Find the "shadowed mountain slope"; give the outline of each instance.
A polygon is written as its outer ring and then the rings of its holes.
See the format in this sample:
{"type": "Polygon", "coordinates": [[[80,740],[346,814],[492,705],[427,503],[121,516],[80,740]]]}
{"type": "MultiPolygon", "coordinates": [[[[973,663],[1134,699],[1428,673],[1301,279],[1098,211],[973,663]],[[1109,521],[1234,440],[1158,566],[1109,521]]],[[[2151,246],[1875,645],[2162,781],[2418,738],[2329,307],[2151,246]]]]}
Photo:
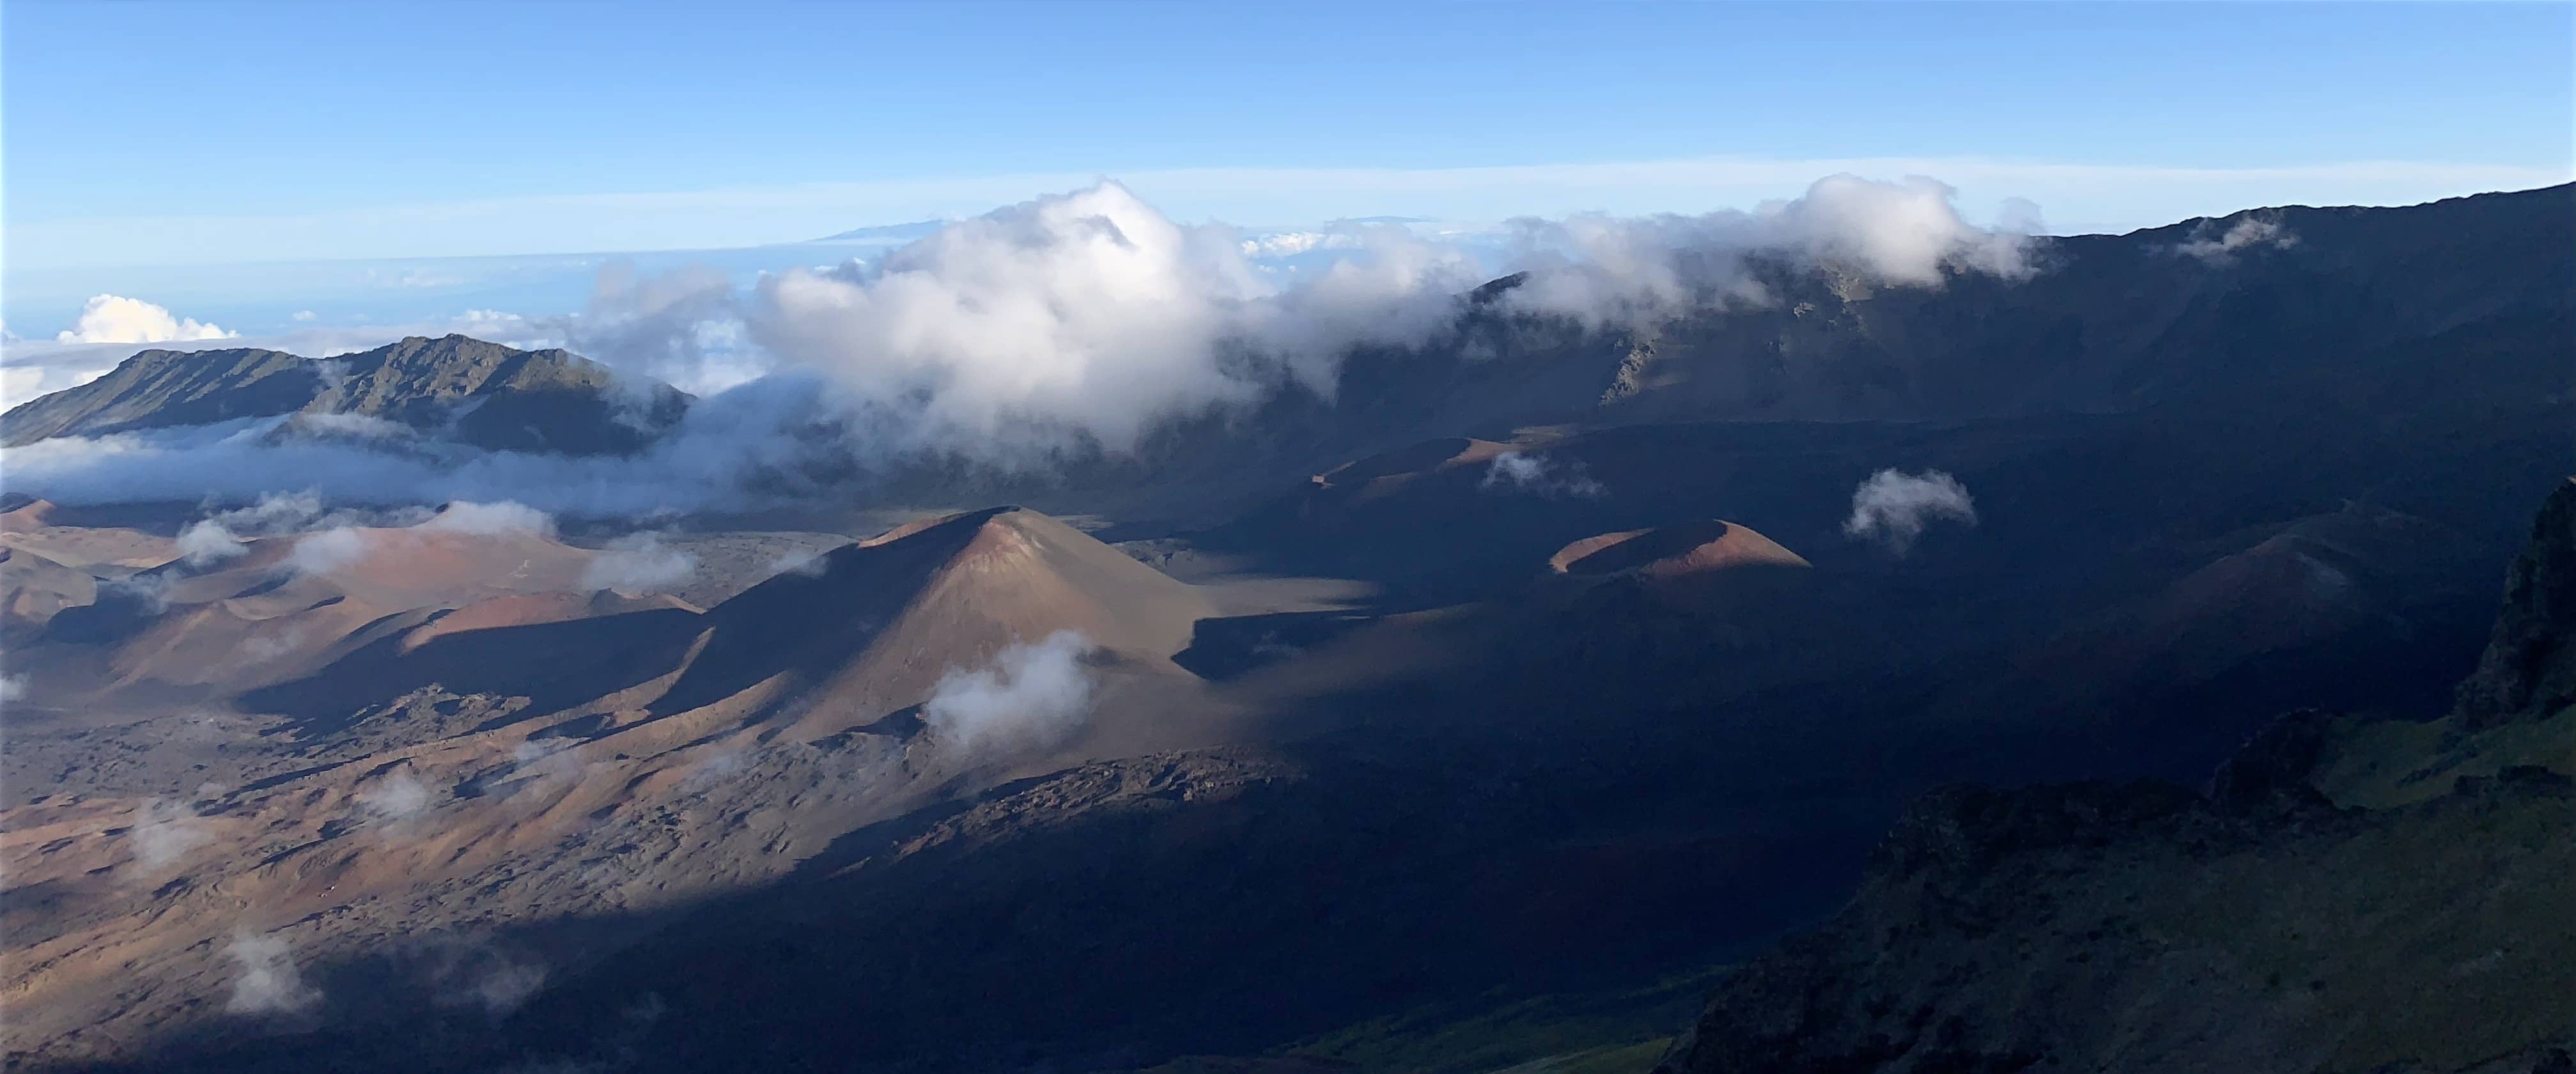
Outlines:
{"type": "Polygon", "coordinates": [[[1918,802],[1880,846],[1859,895],[1833,922],[1736,972],[1657,1069],[1668,1074],[1837,1070],[1860,1072],[2152,1070],[2516,1072],[2566,1070],[2576,1007],[2564,973],[2576,960],[2576,852],[2563,836],[2576,802],[2576,715],[2563,694],[2522,684],[2563,681],[2576,621],[2560,585],[2576,558],[2576,485],[2563,485],[2551,498],[2509,584],[2494,643],[2454,714],[2434,722],[2355,720],[2312,709],[2283,719],[2234,755],[2203,796],[2162,783],[2044,785],[2018,790],[1948,789],[1918,802]]]}
{"type": "MultiPolygon", "coordinates": [[[[1596,329],[1518,312],[1509,299],[1519,279],[1496,279],[1469,298],[1449,335],[1422,347],[1364,348],[1348,356],[1329,400],[1291,389],[1245,420],[1182,421],[1149,436],[1140,456],[1073,473],[1072,485],[1092,500],[1132,504],[1201,526],[1212,502],[1240,511],[1246,488],[1287,488],[1331,465],[1443,436],[1509,442],[1520,429],[1684,422],[1919,421],[2152,413],[2193,420],[2223,415],[2240,422],[2274,419],[2289,398],[2320,411],[2355,409],[2377,422],[2459,406],[2516,407],[2570,393],[2566,341],[2576,330],[2576,184],[2406,206],[2262,209],[2137,232],[2033,239],[2027,278],[1952,273],[1939,287],[1873,287],[1833,272],[1755,265],[1769,302],[1700,303],[1679,315],[1596,329]],[[2269,238],[2220,250],[2225,235],[2249,225],[2269,238]]],[[[1051,510],[1060,501],[1037,489],[1023,494],[1051,510]]]]}

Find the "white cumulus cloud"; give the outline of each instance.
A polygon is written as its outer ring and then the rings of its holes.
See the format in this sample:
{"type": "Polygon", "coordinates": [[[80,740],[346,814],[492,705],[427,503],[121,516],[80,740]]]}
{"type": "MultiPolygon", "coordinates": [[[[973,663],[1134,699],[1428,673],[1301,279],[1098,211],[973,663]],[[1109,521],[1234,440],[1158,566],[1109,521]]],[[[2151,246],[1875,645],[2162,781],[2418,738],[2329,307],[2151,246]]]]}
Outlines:
{"type": "Polygon", "coordinates": [[[890,254],[874,267],[818,275],[797,270],[763,280],[750,323],[756,340],[790,361],[822,370],[866,403],[903,416],[920,439],[1042,449],[1070,432],[1085,432],[1113,450],[1131,446],[1156,416],[1252,396],[1272,378],[1270,369],[1248,362],[1239,369],[1215,360],[1218,345],[1238,334],[1251,305],[1269,296],[1272,286],[1250,264],[1227,228],[1177,225],[1115,183],[1040,199],[955,224],[890,254]]]}
{"type": "Polygon", "coordinates": [[[236,335],[215,325],[175,316],[168,309],[142,300],[101,293],[88,300],[74,327],[58,333],[57,343],[153,343],[231,338],[236,335]]]}
{"type": "Polygon", "coordinates": [[[1846,533],[1856,538],[1875,540],[1900,557],[1906,553],[1932,520],[1949,520],[1971,527],[1978,521],[1973,500],[1963,485],[1952,475],[1936,470],[1910,475],[1893,468],[1878,471],[1855,487],[1851,513],[1843,525],[1846,533]]]}

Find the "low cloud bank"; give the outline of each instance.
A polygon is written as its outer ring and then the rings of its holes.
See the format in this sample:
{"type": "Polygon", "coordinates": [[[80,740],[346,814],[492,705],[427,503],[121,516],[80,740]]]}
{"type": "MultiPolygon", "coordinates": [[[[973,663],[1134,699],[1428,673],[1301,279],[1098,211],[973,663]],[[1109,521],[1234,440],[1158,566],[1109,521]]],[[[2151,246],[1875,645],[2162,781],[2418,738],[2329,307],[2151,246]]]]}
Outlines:
{"type": "Polygon", "coordinates": [[[58,438],[8,449],[0,484],[68,505],[170,500],[254,504],[263,497],[289,491],[310,492],[331,503],[381,505],[513,501],[547,513],[597,517],[628,517],[753,506],[807,489],[795,483],[818,461],[845,458],[845,448],[815,431],[830,414],[825,387],[807,375],[787,374],[765,378],[694,407],[688,420],[635,456],[576,456],[506,451],[486,452],[427,440],[406,444],[401,451],[379,451],[343,442],[273,435],[286,418],[250,419],[213,425],[58,438]]]}
{"type": "Polygon", "coordinates": [[[1892,468],[1878,471],[1855,488],[1851,513],[1844,523],[1844,531],[1852,537],[1875,541],[1898,556],[1906,555],[1931,521],[1945,520],[1972,527],[1978,522],[1974,502],[1964,486],[1952,475],[1934,469],[1910,475],[1892,468]]]}
{"type": "Polygon", "coordinates": [[[1698,216],[1664,215],[1634,219],[1587,213],[1559,221],[1519,220],[1523,251],[1516,267],[1532,275],[1506,299],[1525,312],[1565,317],[1587,324],[1638,326],[1699,307],[1768,303],[1771,297],[1752,272],[1755,261],[1770,260],[1890,286],[1939,287],[1948,273],[1977,272],[2019,279],[2032,271],[2025,257],[2026,235],[2016,230],[1972,228],[1956,211],[1952,187],[1919,175],[1891,183],[1838,174],[1819,180],[1800,198],[1764,204],[1751,211],[1724,210],[1698,216]]]}
{"type": "Polygon", "coordinates": [[[326,510],[322,497],[310,490],[300,492],[265,494],[250,506],[216,512],[189,524],[177,536],[177,549],[188,566],[203,568],[235,558],[247,552],[243,542],[250,538],[274,536],[356,525],[408,525],[428,513],[415,509],[411,514],[390,518],[381,513],[350,510],[326,510]]]}
{"type": "MultiPolygon", "coordinates": [[[[399,552],[430,536],[445,533],[484,537],[518,533],[551,538],[557,525],[549,514],[516,502],[453,501],[435,509],[419,506],[384,509],[327,506],[320,493],[266,494],[250,506],[214,512],[183,527],[175,543],[184,564],[197,570],[214,569],[247,553],[250,538],[293,539],[277,570],[289,575],[328,575],[383,552],[399,552]]],[[[587,588],[609,588],[609,582],[670,572],[675,556],[683,578],[695,562],[686,553],[663,548],[652,534],[617,540],[601,556],[604,581],[587,588]]],[[[169,579],[155,575],[117,581],[156,607],[162,603],[169,579]]]]}
{"type": "Polygon", "coordinates": [[[1087,638],[1074,631],[1059,631],[1034,644],[1016,644],[1002,649],[987,666],[973,670],[951,669],[940,681],[920,713],[928,735],[942,746],[965,754],[1018,752],[1048,748],[1068,740],[1087,718],[1094,683],[1081,658],[1092,648],[1087,638]]]}
{"type": "Polygon", "coordinates": [[[1500,247],[1419,233],[1399,224],[1350,223],[1287,243],[1298,256],[1329,249],[1329,260],[1281,266],[1270,247],[1227,225],[1177,223],[1114,182],[1039,198],[949,225],[871,261],[769,274],[745,289],[711,268],[647,276],[612,265],[581,314],[547,320],[476,311],[469,333],[526,346],[554,340],[620,369],[708,393],[679,426],[638,456],[585,458],[474,451],[417,439],[387,450],[276,431],[276,420],[48,442],[10,451],[9,486],[71,503],[216,495],[241,503],[284,487],[315,490],[339,503],[511,499],[556,512],[605,515],[737,507],[798,490],[800,481],[928,457],[1007,471],[1044,469],[1070,457],[1129,451],[1161,422],[1241,407],[1292,387],[1332,396],[1344,357],[1357,349],[1453,345],[1469,292],[1512,270],[1527,276],[1492,299],[1503,313],[1604,328],[1771,301],[1760,279],[1771,269],[1814,270],[1882,286],[1939,287],[1953,274],[2026,275],[2025,235],[1970,226],[1956,210],[1952,188],[1920,176],[1889,182],[1836,174],[1791,199],[1701,215],[1513,220],[1500,247]]]}
{"type": "MultiPolygon", "coordinates": [[[[772,275],[734,305],[754,342],[784,365],[818,370],[871,410],[892,446],[949,449],[1003,465],[1078,441],[1123,451],[1157,420],[1251,399],[1290,382],[1331,395],[1342,356],[1357,346],[1433,346],[1455,325],[1463,295],[1500,270],[1530,273],[1501,299],[1509,311],[1594,325],[1634,324],[1707,306],[1768,301],[1754,274],[1757,261],[1820,268],[1885,285],[1939,287],[1948,272],[2026,275],[2022,235],[1970,227],[1956,211],[1951,188],[1926,178],[1884,183],[1846,175],[1824,178],[1797,199],[1697,216],[1513,221],[1517,240],[1504,265],[1487,265],[1464,249],[1391,225],[1359,225],[1335,234],[1349,256],[1291,279],[1263,270],[1234,228],[1174,223],[1113,182],[1028,202],[955,224],[869,265],[772,275]]],[[[703,290],[681,307],[715,310],[703,290]]]]}

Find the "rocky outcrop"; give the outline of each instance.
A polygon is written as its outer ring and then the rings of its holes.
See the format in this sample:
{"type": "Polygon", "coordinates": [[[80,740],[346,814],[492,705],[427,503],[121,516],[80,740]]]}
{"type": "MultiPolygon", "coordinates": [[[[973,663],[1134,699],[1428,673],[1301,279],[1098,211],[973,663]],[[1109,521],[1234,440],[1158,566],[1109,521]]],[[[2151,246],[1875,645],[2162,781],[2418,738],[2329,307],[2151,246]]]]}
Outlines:
{"type": "Polygon", "coordinates": [[[2211,781],[2208,797],[2219,806],[2238,813],[2309,812],[2332,808],[2330,801],[2315,787],[2315,779],[2328,754],[2339,714],[2327,710],[2305,709],[2284,716],[2253,737],[2218,769],[2211,781]]]}
{"type": "Polygon", "coordinates": [[[2576,802],[2563,775],[2519,765],[2496,777],[2463,779],[2449,797],[2382,815],[2353,811],[2300,821],[2242,814],[2169,786],[2102,784],[1936,793],[1907,815],[1880,850],[1862,890],[1829,926],[1782,947],[1726,979],[1705,1012],[1655,1068],[1664,1074],[1809,1071],[2003,1074],[2022,1071],[2524,1071],[2565,1045],[2576,998],[2550,982],[2576,946],[2576,917],[2565,893],[2576,855],[2548,835],[2576,802]]]}
{"type": "Polygon", "coordinates": [[[2530,543],[2508,571],[2503,609],[2496,622],[2490,643],[2474,673],[2459,687],[2456,712],[2464,724],[2485,728],[2524,717],[2546,717],[2576,702],[2576,479],[2561,484],[2547,501],[2535,523],[2530,543]]]}

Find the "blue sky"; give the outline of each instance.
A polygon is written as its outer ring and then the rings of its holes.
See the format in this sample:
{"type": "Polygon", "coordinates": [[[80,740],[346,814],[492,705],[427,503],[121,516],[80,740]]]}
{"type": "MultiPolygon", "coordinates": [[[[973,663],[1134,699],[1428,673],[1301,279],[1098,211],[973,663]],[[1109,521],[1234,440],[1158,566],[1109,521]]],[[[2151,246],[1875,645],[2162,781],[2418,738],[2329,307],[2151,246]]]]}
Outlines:
{"type": "Polygon", "coordinates": [[[1960,186],[1963,211],[1990,216],[2006,196],[2036,200],[2055,230],[2123,229],[2272,202],[2401,202],[2563,178],[2576,151],[2576,6],[2144,4],[1950,6],[1837,4],[861,5],[442,3],[10,3],[0,24],[0,166],[12,290],[116,288],[120,273],[215,263],[733,247],[794,240],[862,225],[963,214],[1113,175],[1176,217],[1278,225],[1376,212],[1468,220],[1580,210],[1697,211],[1795,192],[1824,169],[1919,170],[1960,186]]]}

